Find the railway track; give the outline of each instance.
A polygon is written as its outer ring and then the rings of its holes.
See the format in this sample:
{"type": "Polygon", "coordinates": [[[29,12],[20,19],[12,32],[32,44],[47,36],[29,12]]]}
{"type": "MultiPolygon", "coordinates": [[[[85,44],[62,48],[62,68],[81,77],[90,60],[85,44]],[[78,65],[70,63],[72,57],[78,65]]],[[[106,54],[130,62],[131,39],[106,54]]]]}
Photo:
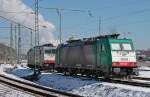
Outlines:
{"type": "Polygon", "coordinates": [[[0,82],[8,85],[12,87],[14,87],[20,90],[26,91],[26,92],[34,94],[40,95],[40,97],[83,97],[78,95],[73,94],[60,91],[52,89],[45,87],[35,84],[29,83],[23,81],[17,80],[9,77],[3,76],[5,75],[0,75],[0,82]]]}
{"type": "Polygon", "coordinates": [[[104,77],[94,78],[90,77],[92,78],[87,77],[83,77],[75,76],[82,79],[83,80],[87,80],[94,79],[98,81],[108,82],[111,83],[122,84],[134,86],[137,86],[150,88],[150,83],[136,81],[134,79],[142,80],[149,81],[150,82],[150,78],[138,77],[133,77],[132,79],[128,80],[118,79],[114,78],[106,79],[104,77]]]}
{"type": "Polygon", "coordinates": [[[137,86],[150,88],[150,83],[141,82],[135,81],[131,79],[132,80],[128,80],[114,79],[109,79],[99,78],[99,80],[112,83],[122,84],[134,86],[137,86]]]}
{"type": "MultiPolygon", "coordinates": [[[[106,79],[104,77],[94,78],[81,77],[82,80],[87,80],[94,79],[98,81],[106,82],[113,83],[122,84],[134,86],[137,86],[150,88],[150,83],[135,81],[134,79],[148,81],[150,82],[150,78],[138,77],[133,77],[132,79],[128,80],[114,78],[106,79]]],[[[79,75],[78,78],[80,78],[79,75]]]]}
{"type": "Polygon", "coordinates": [[[143,80],[147,81],[150,81],[150,78],[142,77],[133,77],[133,79],[143,80]]]}

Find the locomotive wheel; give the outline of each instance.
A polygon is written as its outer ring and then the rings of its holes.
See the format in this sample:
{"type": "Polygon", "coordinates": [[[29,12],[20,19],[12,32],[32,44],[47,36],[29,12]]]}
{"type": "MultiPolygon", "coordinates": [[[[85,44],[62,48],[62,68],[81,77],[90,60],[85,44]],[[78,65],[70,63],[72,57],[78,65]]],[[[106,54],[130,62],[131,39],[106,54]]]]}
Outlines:
{"type": "Polygon", "coordinates": [[[105,80],[106,79],[110,79],[110,74],[105,72],[104,75],[105,80]]]}
{"type": "Polygon", "coordinates": [[[81,70],[81,76],[85,76],[86,73],[85,70],[81,70]]]}

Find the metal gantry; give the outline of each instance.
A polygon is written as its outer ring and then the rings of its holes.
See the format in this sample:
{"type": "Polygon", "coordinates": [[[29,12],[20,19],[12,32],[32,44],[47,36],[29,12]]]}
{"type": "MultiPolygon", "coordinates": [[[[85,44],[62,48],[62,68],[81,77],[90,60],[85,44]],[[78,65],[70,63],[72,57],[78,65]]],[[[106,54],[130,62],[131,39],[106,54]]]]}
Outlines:
{"type": "Polygon", "coordinates": [[[101,16],[99,16],[99,22],[98,20],[99,28],[98,26],[99,33],[99,37],[101,34],[101,16]]]}
{"type": "Polygon", "coordinates": [[[17,55],[18,53],[17,58],[17,63],[20,64],[21,64],[21,26],[22,25],[18,24],[18,48],[17,55]]]}
{"type": "Polygon", "coordinates": [[[13,45],[13,24],[11,22],[10,27],[10,51],[9,49],[10,53],[8,60],[9,59],[8,61],[11,63],[9,64],[13,64],[13,60],[12,62],[13,58],[13,51],[12,53],[13,45]]]}
{"type": "Polygon", "coordinates": [[[11,25],[10,30],[10,47],[13,48],[13,24],[11,22],[10,27],[11,25]]]}
{"type": "Polygon", "coordinates": [[[34,3],[35,1],[35,56],[34,54],[35,58],[34,70],[34,74],[36,74],[37,65],[38,67],[40,64],[40,54],[39,50],[40,52],[39,43],[40,45],[39,39],[40,41],[39,34],[39,0],[35,0],[34,3]]]}
{"type": "Polygon", "coordinates": [[[51,8],[39,7],[42,8],[50,10],[56,10],[57,13],[59,17],[59,39],[60,45],[63,41],[62,36],[63,36],[62,32],[63,34],[62,29],[62,18],[63,14],[62,16],[62,11],[66,11],[77,12],[84,13],[88,13],[89,16],[92,17],[92,14],[90,10],[85,10],[75,9],[71,9],[57,8],[51,8]]]}
{"type": "Polygon", "coordinates": [[[17,52],[17,26],[15,25],[14,31],[15,29],[14,33],[15,31],[14,36],[15,34],[14,41],[14,47],[17,52]]]}
{"type": "Polygon", "coordinates": [[[31,28],[30,35],[31,35],[30,38],[30,48],[34,47],[33,46],[33,33],[31,28]]]}
{"type": "Polygon", "coordinates": [[[56,9],[59,17],[59,35],[60,45],[62,42],[62,14],[60,10],[58,9],[56,9]]]}

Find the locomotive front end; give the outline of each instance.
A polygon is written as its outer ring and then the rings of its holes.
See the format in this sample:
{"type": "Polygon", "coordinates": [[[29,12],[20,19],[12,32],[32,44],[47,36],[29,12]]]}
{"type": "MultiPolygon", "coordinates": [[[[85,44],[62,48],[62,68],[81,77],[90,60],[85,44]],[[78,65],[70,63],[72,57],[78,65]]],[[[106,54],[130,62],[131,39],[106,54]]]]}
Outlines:
{"type": "Polygon", "coordinates": [[[137,75],[138,74],[137,70],[136,55],[133,45],[132,40],[128,39],[119,39],[117,40],[111,40],[111,44],[110,42],[111,48],[112,64],[112,70],[113,74],[117,74],[130,75],[135,75],[135,74],[137,75]]]}

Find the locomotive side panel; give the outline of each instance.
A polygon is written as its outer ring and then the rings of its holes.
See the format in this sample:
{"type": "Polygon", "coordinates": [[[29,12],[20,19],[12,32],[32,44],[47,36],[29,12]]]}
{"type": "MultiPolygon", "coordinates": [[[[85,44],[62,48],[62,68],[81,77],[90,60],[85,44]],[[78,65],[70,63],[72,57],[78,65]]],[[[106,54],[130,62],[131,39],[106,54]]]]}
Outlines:
{"type": "Polygon", "coordinates": [[[34,63],[35,63],[34,60],[34,52],[35,51],[31,50],[29,51],[27,57],[28,55],[28,65],[29,67],[33,67],[34,63]]]}
{"type": "Polygon", "coordinates": [[[132,41],[128,39],[117,39],[117,37],[100,37],[96,38],[92,38],[80,40],[74,40],[68,41],[68,44],[63,45],[59,45],[58,49],[57,47],[56,62],[56,66],[57,70],[66,74],[66,72],[69,72],[71,74],[79,74],[77,73],[83,74],[101,76],[101,75],[107,78],[111,76],[113,76],[113,74],[125,75],[130,75],[134,73],[134,68],[136,68],[136,59],[135,50],[134,52],[132,41]]]}
{"type": "MultiPolygon", "coordinates": [[[[60,51],[60,59],[59,61],[61,62],[58,62],[61,66],[61,63],[63,67],[67,67],[82,68],[86,68],[84,69],[88,68],[92,69],[91,67],[97,66],[96,65],[96,56],[94,52],[93,45],[83,45],[81,46],[74,46],[62,47],[60,51]]],[[[58,58],[57,56],[56,58],[58,58]]],[[[58,59],[56,60],[58,61],[58,59]]]]}
{"type": "Polygon", "coordinates": [[[44,60],[44,52],[43,52],[43,48],[40,48],[40,49],[36,49],[39,50],[37,53],[35,52],[35,48],[32,48],[28,53],[27,55],[28,56],[28,66],[32,68],[34,67],[34,65],[37,65],[38,66],[38,64],[42,65],[43,62],[45,62],[43,61],[44,60]],[[35,63],[35,54],[37,59],[38,60],[37,63],[35,63]],[[35,53],[36,53],[36,54],[35,53]]]}

